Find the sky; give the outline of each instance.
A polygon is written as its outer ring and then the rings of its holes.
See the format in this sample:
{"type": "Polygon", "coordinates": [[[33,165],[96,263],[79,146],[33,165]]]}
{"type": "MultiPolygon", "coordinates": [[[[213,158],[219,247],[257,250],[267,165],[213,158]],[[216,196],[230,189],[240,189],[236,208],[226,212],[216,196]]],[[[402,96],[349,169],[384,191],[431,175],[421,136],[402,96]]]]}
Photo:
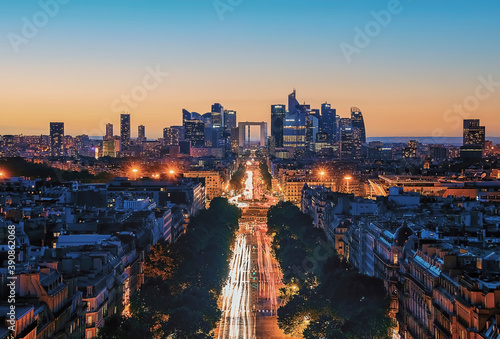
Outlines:
{"type": "Polygon", "coordinates": [[[1,97],[0,134],[49,134],[49,121],[64,121],[66,134],[104,135],[107,122],[115,124],[115,134],[119,134],[119,113],[125,110],[132,115],[132,136],[137,136],[137,125],[145,125],[148,138],[159,138],[164,127],[181,124],[181,109],[209,113],[212,103],[221,102],[225,108],[237,110],[239,121],[270,121],[270,104],[287,104],[287,96],[295,87],[298,99],[318,109],[323,102],[331,103],[341,117],[348,117],[352,106],[360,108],[364,116],[368,136],[460,136],[462,118],[479,118],[490,136],[500,136],[500,1],[420,0],[360,1],[332,0],[299,1],[293,0],[107,0],[0,0],[0,89],[1,97]]]}

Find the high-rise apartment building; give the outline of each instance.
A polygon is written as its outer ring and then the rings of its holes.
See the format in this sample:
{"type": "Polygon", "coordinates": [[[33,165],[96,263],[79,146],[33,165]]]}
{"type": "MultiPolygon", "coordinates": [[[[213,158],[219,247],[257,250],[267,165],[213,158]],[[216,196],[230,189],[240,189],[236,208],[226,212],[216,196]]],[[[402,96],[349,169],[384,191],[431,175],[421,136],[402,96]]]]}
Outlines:
{"type": "Polygon", "coordinates": [[[138,141],[146,141],[145,128],[145,126],[143,125],[139,125],[138,128],[138,141]]]}
{"type": "Polygon", "coordinates": [[[106,126],[106,130],[105,139],[108,140],[109,140],[113,138],[113,124],[109,123],[107,123],[106,126]]]}
{"type": "Polygon", "coordinates": [[[131,125],[130,114],[121,114],[120,123],[120,138],[122,149],[124,149],[128,148],[130,144],[131,130],[131,125]]]}
{"type": "Polygon", "coordinates": [[[64,156],[64,123],[62,122],[51,122],[50,125],[50,131],[51,151],[51,155],[54,156],[64,156]]]}

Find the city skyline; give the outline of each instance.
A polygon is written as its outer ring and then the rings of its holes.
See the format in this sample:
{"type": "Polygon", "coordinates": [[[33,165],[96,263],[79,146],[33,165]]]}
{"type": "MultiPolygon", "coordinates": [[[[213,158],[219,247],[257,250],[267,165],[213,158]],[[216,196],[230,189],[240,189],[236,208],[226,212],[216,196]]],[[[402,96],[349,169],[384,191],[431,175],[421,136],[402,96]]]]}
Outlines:
{"type": "Polygon", "coordinates": [[[5,38],[0,41],[3,79],[0,89],[4,95],[2,134],[46,134],[46,121],[65,121],[68,134],[103,135],[107,121],[118,126],[119,108],[127,107],[135,122],[133,134],[139,124],[147,126],[148,136],[161,137],[163,127],[179,124],[178,114],[183,108],[202,113],[209,112],[211,103],[218,102],[239,112],[239,121],[269,121],[269,106],[284,103],[283,94],[296,87],[301,100],[317,108],[326,101],[342,116],[347,116],[351,107],[360,107],[370,128],[366,137],[431,135],[461,136],[461,118],[479,118],[487,126],[489,135],[499,135],[500,125],[496,117],[499,104],[497,63],[498,47],[491,42],[500,25],[496,19],[500,5],[493,3],[468,4],[464,1],[457,3],[453,16],[445,16],[448,5],[401,1],[386,25],[383,20],[364,48],[346,58],[345,45],[355,46],[357,28],[363,29],[376,22],[376,14],[385,13],[391,8],[388,2],[361,2],[355,4],[322,1],[312,4],[301,2],[243,2],[222,13],[222,21],[212,2],[196,3],[150,2],[152,6],[135,6],[127,0],[128,6],[97,5],[95,1],[80,3],[61,1],[56,12],[31,35],[23,35],[24,26],[45,9],[35,2],[3,6],[0,30],[5,38]],[[146,98],[125,105],[121,95],[129,95],[149,75],[150,80],[146,98]],[[475,108],[463,112],[456,105],[475,108]],[[296,23],[309,18],[307,25],[296,23]],[[398,133],[392,132],[395,125],[400,127],[398,133]]]}

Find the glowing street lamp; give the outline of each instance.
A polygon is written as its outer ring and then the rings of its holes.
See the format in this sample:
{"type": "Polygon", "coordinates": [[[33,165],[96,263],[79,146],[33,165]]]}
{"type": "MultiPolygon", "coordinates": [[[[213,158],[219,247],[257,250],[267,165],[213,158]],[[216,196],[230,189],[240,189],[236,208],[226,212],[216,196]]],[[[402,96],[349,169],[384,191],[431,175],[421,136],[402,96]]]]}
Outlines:
{"type": "Polygon", "coordinates": [[[172,168],[170,171],[169,169],[169,174],[174,175],[175,173],[175,172],[172,168]]]}
{"type": "Polygon", "coordinates": [[[132,169],[133,174],[134,172],[134,177],[136,181],[137,179],[137,177],[138,169],[134,168],[135,169],[132,169]]]}

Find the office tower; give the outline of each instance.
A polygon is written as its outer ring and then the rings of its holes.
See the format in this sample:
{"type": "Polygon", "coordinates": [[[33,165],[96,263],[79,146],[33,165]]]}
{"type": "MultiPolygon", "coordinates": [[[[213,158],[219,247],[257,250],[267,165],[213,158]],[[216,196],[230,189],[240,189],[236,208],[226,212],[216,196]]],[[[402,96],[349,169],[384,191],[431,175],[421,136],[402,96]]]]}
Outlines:
{"type": "Polygon", "coordinates": [[[192,116],[191,112],[188,111],[184,109],[182,110],[183,124],[184,126],[184,122],[188,120],[192,120],[192,116]]]}
{"type": "Polygon", "coordinates": [[[184,126],[171,126],[170,128],[174,129],[178,131],[178,134],[179,142],[185,140],[185,130],[184,126]]]}
{"type": "Polygon", "coordinates": [[[108,140],[113,139],[113,124],[109,123],[107,123],[106,126],[106,131],[105,138],[103,139],[108,140]]]}
{"type": "Polygon", "coordinates": [[[335,140],[336,142],[340,141],[340,121],[341,119],[339,115],[336,115],[335,118],[335,126],[336,132],[335,134],[336,136],[335,140]]]}
{"type": "Polygon", "coordinates": [[[341,129],[341,160],[352,160],[354,157],[355,149],[354,151],[353,134],[353,130],[350,126],[345,128],[341,129]]]}
{"type": "Polygon", "coordinates": [[[306,114],[302,113],[299,110],[294,113],[287,112],[285,117],[283,131],[283,147],[297,148],[300,149],[306,148],[306,114]]]}
{"type": "Polygon", "coordinates": [[[216,103],[212,105],[211,114],[212,112],[212,124],[214,128],[223,128],[225,125],[223,112],[224,112],[223,106],[219,103],[216,103]]]}
{"type": "Polygon", "coordinates": [[[292,93],[288,95],[288,110],[289,114],[294,114],[301,110],[299,110],[300,105],[297,99],[296,98],[296,90],[294,89],[292,93]]]}
{"type": "Polygon", "coordinates": [[[328,140],[330,141],[334,141],[337,139],[336,136],[337,129],[336,122],[336,109],[332,109],[330,104],[325,103],[321,105],[320,131],[319,132],[326,133],[330,136],[328,140]]]}
{"type": "Polygon", "coordinates": [[[238,154],[239,152],[239,128],[237,127],[231,129],[231,149],[232,153],[238,154]]]}
{"type": "Polygon", "coordinates": [[[485,126],[480,126],[480,119],[465,119],[463,122],[463,146],[467,145],[480,146],[484,149],[485,143],[485,126]]]}
{"type": "Polygon", "coordinates": [[[233,127],[234,129],[237,125],[237,112],[233,110],[224,110],[224,124],[226,132],[229,134],[230,134],[233,127]]]}
{"type": "Polygon", "coordinates": [[[217,136],[218,138],[218,129],[216,129],[211,126],[209,126],[205,125],[204,132],[204,137],[205,147],[209,148],[216,147],[217,147],[218,141],[217,136]]]}
{"type": "Polygon", "coordinates": [[[62,122],[51,122],[50,125],[50,129],[51,151],[51,155],[54,156],[64,156],[64,123],[62,122]]]}
{"type": "Polygon", "coordinates": [[[480,126],[480,119],[465,119],[463,122],[463,145],[460,149],[460,156],[461,160],[466,161],[481,161],[485,147],[485,126],[480,126]]]}
{"type": "Polygon", "coordinates": [[[146,141],[145,130],[145,126],[143,125],[139,125],[138,128],[138,141],[146,141]]]}
{"type": "Polygon", "coordinates": [[[206,127],[212,127],[212,113],[206,113],[202,115],[202,119],[205,124],[206,127]]]}
{"type": "Polygon", "coordinates": [[[340,118],[339,126],[340,130],[346,129],[347,128],[351,128],[351,119],[349,118],[340,118]]]}
{"type": "Polygon", "coordinates": [[[366,143],[366,134],[364,120],[362,113],[359,108],[353,107],[351,109],[351,127],[354,128],[358,128],[360,131],[360,138],[362,143],[366,143]]]}
{"type": "Polygon", "coordinates": [[[314,150],[314,144],[316,141],[316,136],[319,131],[319,120],[316,116],[312,115],[306,115],[306,134],[305,138],[307,147],[311,150],[314,150]]]}
{"type": "Polygon", "coordinates": [[[191,142],[191,147],[196,148],[200,148],[204,147],[205,143],[205,124],[200,120],[187,120],[184,122],[185,134],[185,140],[191,142]]]}
{"type": "Polygon", "coordinates": [[[131,131],[131,127],[130,114],[121,114],[120,125],[120,138],[122,151],[128,148],[130,144],[131,131]]]}
{"type": "Polygon", "coordinates": [[[283,147],[283,137],[284,121],[286,114],[286,109],[285,105],[271,105],[271,136],[274,138],[276,147],[280,148],[283,147]]]}
{"type": "Polygon", "coordinates": [[[115,142],[116,141],[112,138],[108,138],[104,140],[103,141],[103,149],[102,156],[104,157],[108,156],[109,157],[116,157],[115,142]]]}
{"type": "Polygon", "coordinates": [[[163,138],[164,146],[178,146],[179,144],[179,129],[177,129],[172,127],[168,127],[163,129],[163,138]]]}

